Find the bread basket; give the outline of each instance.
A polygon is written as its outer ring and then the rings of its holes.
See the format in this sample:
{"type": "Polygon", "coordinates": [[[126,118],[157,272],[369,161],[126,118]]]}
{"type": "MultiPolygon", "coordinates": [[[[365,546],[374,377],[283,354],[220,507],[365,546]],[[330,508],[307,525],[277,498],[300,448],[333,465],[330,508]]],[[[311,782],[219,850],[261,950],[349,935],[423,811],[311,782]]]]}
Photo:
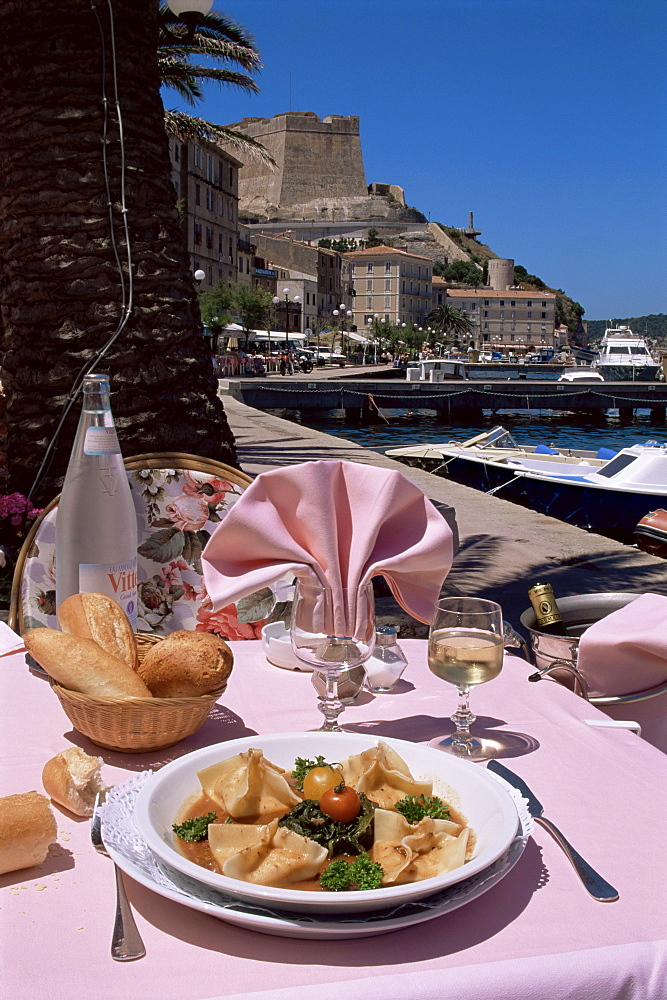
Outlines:
{"type": "MultiPolygon", "coordinates": [[[[226,688],[226,683],[209,694],[194,697],[160,698],[131,698],[97,697],[66,689],[51,679],[51,685],[72,725],[95,744],[107,749],[138,753],[161,749],[172,745],[197,731],[205,721],[212,707],[226,688]]],[[[140,662],[150,647],[164,637],[150,633],[135,633],[140,662]]]]}

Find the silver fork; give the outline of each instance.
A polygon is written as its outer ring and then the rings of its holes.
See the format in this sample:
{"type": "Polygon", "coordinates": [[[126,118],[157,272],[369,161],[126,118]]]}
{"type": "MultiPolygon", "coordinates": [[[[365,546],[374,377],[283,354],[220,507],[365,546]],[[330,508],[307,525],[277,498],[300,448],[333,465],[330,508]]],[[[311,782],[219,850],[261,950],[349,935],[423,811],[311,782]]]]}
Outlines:
{"type": "MultiPolygon", "coordinates": [[[[143,957],[146,953],[145,947],[136,925],[125,890],[121,872],[114,861],[114,867],[116,886],[116,912],[111,945],[111,957],[117,961],[129,961],[143,957]]],[[[101,819],[99,808],[106,798],[106,792],[101,792],[96,795],[91,825],[91,840],[96,851],[109,857],[103,841],[101,830],[101,819]]]]}

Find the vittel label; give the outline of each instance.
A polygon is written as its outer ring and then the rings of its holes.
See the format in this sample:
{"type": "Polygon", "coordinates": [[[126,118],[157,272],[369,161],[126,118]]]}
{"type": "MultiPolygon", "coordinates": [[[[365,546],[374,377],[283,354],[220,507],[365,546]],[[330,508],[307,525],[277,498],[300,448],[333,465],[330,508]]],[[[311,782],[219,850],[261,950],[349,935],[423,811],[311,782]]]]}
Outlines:
{"type": "Polygon", "coordinates": [[[121,454],[115,427],[89,427],[86,431],[84,443],[84,453],[87,455],[100,455],[121,454]]]}
{"type": "Polygon", "coordinates": [[[123,608],[134,630],[136,628],[137,618],[137,564],[135,559],[127,562],[102,564],[79,564],[79,582],[80,592],[91,592],[105,594],[123,608]]]}

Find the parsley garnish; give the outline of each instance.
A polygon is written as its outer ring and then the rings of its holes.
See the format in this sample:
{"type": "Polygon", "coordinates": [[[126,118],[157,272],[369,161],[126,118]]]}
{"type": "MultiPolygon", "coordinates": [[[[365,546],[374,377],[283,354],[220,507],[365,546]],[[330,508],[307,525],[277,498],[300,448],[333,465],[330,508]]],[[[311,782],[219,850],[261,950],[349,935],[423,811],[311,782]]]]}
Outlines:
{"type": "Polygon", "coordinates": [[[342,858],[334,861],[320,874],[320,884],[326,889],[332,891],[363,890],[379,889],[384,872],[381,865],[372,861],[367,853],[362,853],[351,863],[342,858]]]}
{"type": "Polygon", "coordinates": [[[208,825],[214,822],[217,817],[217,813],[213,811],[207,814],[187,819],[181,824],[173,824],[172,828],[174,832],[179,838],[189,842],[195,842],[207,839],[208,833],[208,825]]]}
{"type": "Polygon", "coordinates": [[[417,796],[407,796],[395,804],[395,809],[404,816],[409,823],[417,823],[427,816],[436,819],[450,819],[449,811],[440,798],[436,796],[431,797],[423,795],[417,796]]]}

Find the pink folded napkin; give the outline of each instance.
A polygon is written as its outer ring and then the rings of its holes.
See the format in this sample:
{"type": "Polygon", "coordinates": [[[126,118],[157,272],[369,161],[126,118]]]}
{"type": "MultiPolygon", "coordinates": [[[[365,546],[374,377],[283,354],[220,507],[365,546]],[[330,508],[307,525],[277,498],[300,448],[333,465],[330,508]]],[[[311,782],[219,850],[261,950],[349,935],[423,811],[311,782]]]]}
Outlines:
{"type": "Polygon", "coordinates": [[[646,593],[592,625],[584,632],[579,642],[577,665],[589,683],[589,695],[621,695],[641,692],[667,681],[667,597],[651,593],[646,593]]]}
{"type": "Polygon", "coordinates": [[[417,620],[428,622],[453,558],[452,532],[446,522],[422,492],[400,472],[348,461],[314,461],[262,473],[246,490],[213,533],[203,552],[203,577],[215,609],[233,603],[291,572],[300,580],[318,582],[330,590],[334,622],[328,621],[327,631],[344,636],[347,619],[343,591],[365,585],[373,576],[384,575],[398,603],[417,620]]]}

